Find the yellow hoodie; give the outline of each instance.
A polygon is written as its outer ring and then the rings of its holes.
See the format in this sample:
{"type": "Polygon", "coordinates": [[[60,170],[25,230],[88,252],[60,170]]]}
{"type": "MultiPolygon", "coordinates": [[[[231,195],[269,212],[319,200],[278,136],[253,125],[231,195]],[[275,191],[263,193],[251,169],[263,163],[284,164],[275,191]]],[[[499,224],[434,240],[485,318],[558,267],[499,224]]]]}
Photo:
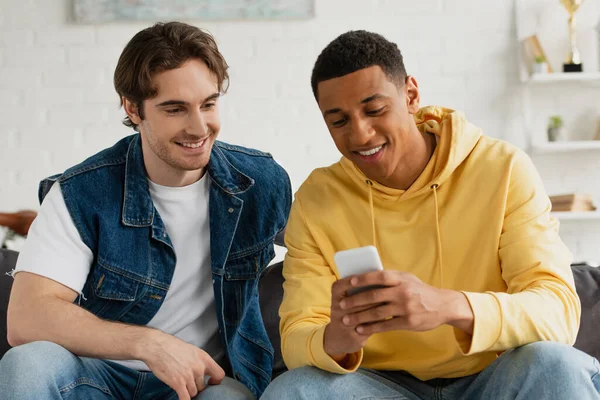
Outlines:
{"type": "Polygon", "coordinates": [[[423,380],[466,376],[481,371],[504,350],[536,341],[549,340],[572,344],[578,331],[580,308],[570,267],[571,255],[558,236],[558,222],[549,215],[551,206],[540,179],[528,156],[508,143],[485,136],[460,113],[438,107],[426,107],[415,115],[418,129],[437,135],[438,144],[432,158],[416,182],[406,191],[388,188],[375,182],[370,187],[365,176],[352,162],[345,158],[330,167],[315,170],[296,193],[286,233],[287,254],[284,265],[284,298],[280,310],[283,357],[289,369],[309,365],[336,373],[349,373],[360,367],[381,370],[404,370],[423,380]],[[344,369],[323,351],[323,333],[330,319],[331,286],[339,277],[333,258],[336,251],[369,245],[376,243],[385,269],[410,272],[429,285],[464,292],[474,312],[473,337],[446,324],[427,332],[397,331],[372,335],[362,350],[351,357],[353,366],[344,369]]]}

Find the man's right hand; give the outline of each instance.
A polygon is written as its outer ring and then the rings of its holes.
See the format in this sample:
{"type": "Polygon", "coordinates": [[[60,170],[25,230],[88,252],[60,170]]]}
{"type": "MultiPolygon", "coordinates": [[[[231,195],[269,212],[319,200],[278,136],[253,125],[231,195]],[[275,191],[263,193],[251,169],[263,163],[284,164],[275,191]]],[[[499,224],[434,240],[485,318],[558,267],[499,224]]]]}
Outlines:
{"type": "Polygon", "coordinates": [[[225,376],[223,369],[204,351],[175,337],[153,329],[146,340],[141,341],[141,359],[159,379],[173,389],[177,394],[180,400],[189,400],[205,389],[205,376],[210,376],[209,384],[214,385],[221,383],[225,376]]]}
{"type": "Polygon", "coordinates": [[[343,321],[345,316],[370,308],[373,306],[345,309],[340,308],[341,301],[348,297],[347,291],[351,289],[356,289],[351,282],[352,276],[336,281],[332,286],[331,312],[330,323],[326,326],[324,336],[324,351],[339,363],[342,364],[347,355],[354,353],[363,348],[370,335],[365,335],[359,334],[356,330],[356,326],[346,325],[343,321]]]}

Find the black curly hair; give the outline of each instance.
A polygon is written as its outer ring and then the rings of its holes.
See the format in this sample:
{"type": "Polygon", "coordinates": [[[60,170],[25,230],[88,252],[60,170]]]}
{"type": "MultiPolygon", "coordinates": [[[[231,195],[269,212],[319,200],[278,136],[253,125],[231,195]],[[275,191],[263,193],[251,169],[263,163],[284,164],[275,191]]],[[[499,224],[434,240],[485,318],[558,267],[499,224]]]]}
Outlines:
{"type": "Polygon", "coordinates": [[[389,41],[379,34],[362,30],[349,31],[339,36],[327,45],[317,58],[312,72],[311,83],[314,96],[318,100],[318,84],[323,81],[344,76],[353,72],[376,65],[382,68],[389,80],[399,86],[403,84],[407,76],[402,55],[397,45],[389,41]]]}

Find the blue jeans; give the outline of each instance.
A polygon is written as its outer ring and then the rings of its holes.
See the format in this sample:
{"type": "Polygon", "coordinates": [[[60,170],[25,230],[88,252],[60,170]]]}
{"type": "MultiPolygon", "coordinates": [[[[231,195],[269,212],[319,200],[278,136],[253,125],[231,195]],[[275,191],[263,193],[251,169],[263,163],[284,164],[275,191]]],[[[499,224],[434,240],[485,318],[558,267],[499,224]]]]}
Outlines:
{"type": "MultiPolygon", "coordinates": [[[[4,400],[45,399],[83,399],[90,400],[103,399],[161,399],[174,400],[178,398],[175,392],[150,372],[139,372],[113,362],[76,356],[59,345],[48,342],[35,342],[10,349],[0,361],[0,397],[4,400]]],[[[245,400],[254,398],[248,389],[240,383],[230,378],[226,378],[220,385],[208,387],[194,398],[205,400],[227,399],[245,400]]]]}
{"type": "Polygon", "coordinates": [[[260,400],[299,399],[361,399],[410,400],[433,399],[463,399],[467,400],[494,399],[577,400],[600,399],[600,366],[597,360],[586,354],[569,346],[548,342],[537,342],[505,352],[480,373],[461,378],[422,381],[405,372],[395,371],[378,371],[359,369],[357,373],[345,375],[338,375],[319,370],[313,367],[305,367],[289,371],[274,380],[264,393],[260,400]]]}

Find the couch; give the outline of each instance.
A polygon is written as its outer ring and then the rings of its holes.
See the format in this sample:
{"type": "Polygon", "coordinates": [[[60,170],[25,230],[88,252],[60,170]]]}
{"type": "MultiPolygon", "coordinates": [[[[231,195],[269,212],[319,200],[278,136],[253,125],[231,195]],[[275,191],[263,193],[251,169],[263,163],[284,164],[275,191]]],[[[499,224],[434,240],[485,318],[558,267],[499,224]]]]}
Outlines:
{"type": "MultiPolygon", "coordinates": [[[[600,360],[600,291],[600,268],[584,265],[573,265],[572,268],[578,293],[582,304],[582,313],[580,330],[574,346],[600,360]]],[[[286,370],[282,359],[280,346],[278,309],[283,295],[282,262],[271,265],[266,269],[261,277],[259,284],[260,305],[266,329],[275,350],[274,369],[274,377],[286,370]]],[[[6,338],[6,312],[12,279],[8,274],[14,267],[18,254],[11,250],[0,249],[0,358],[9,348],[6,338]]]]}

